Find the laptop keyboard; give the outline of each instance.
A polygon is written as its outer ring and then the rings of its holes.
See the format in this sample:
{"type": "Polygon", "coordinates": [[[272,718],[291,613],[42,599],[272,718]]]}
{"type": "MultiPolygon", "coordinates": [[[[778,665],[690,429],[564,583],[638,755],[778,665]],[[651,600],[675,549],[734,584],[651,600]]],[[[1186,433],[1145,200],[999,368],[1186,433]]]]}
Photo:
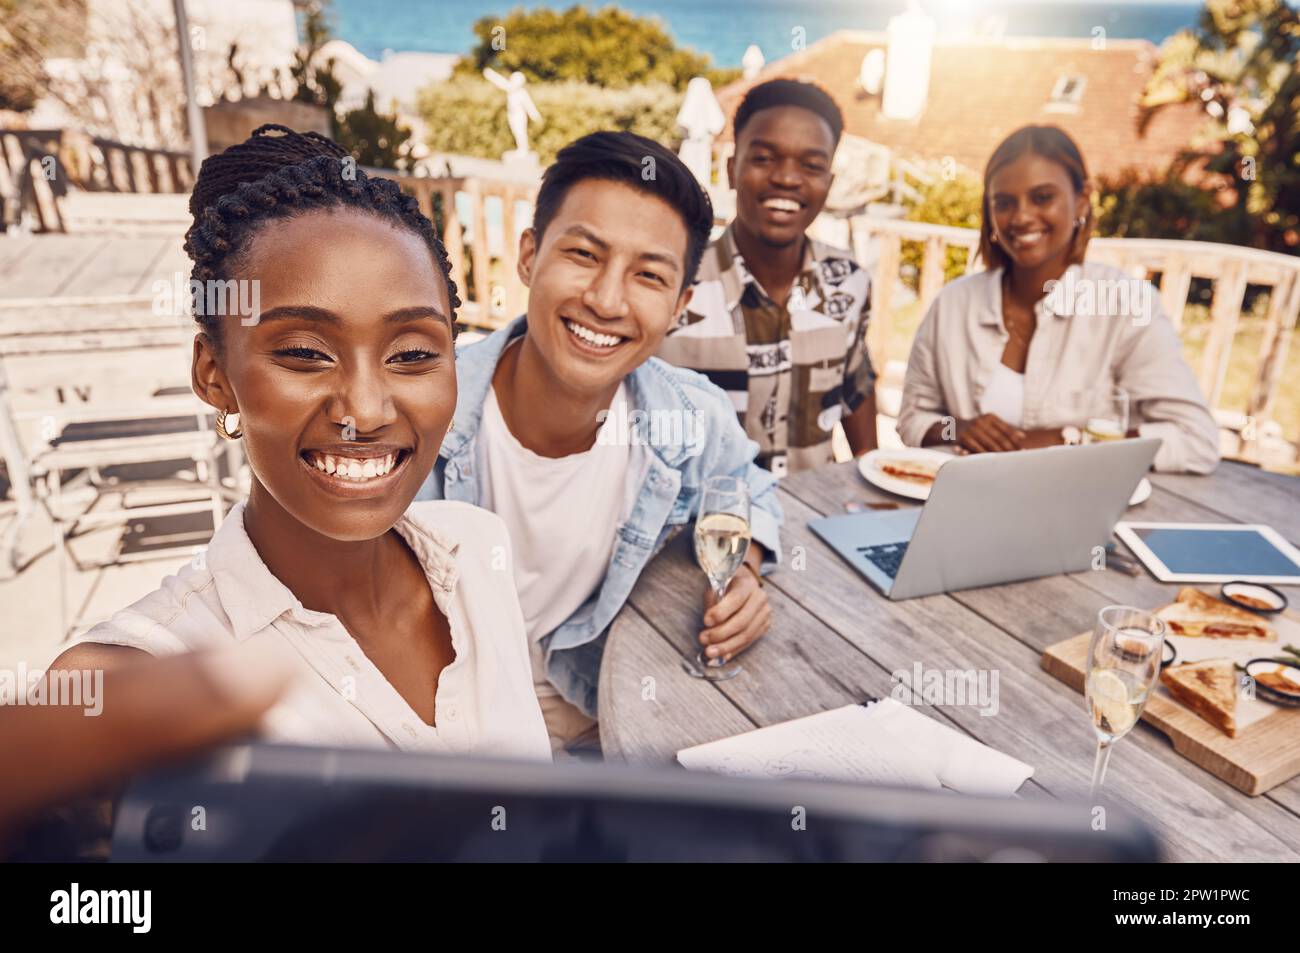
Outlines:
{"type": "Polygon", "coordinates": [[[891,580],[895,577],[907,548],[908,542],[895,543],[856,547],[857,551],[864,558],[881,570],[891,580]]]}

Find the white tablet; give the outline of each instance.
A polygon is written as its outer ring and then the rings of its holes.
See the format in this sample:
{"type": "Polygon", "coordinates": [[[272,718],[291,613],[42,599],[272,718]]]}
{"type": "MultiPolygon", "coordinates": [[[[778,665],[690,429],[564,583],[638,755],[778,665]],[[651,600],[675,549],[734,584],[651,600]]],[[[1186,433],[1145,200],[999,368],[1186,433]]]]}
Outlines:
{"type": "Polygon", "coordinates": [[[1116,525],[1115,533],[1161,582],[1226,582],[1236,580],[1266,583],[1300,585],[1300,552],[1269,526],[1258,524],[1220,524],[1121,522],[1116,525]]]}

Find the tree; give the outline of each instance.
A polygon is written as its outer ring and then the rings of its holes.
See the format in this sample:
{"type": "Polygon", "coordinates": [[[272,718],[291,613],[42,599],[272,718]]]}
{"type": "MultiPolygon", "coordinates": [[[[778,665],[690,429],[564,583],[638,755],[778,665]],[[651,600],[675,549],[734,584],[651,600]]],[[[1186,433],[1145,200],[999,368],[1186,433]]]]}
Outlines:
{"type": "Polygon", "coordinates": [[[1283,0],[1208,0],[1195,30],[1178,34],[1163,46],[1160,61],[1142,97],[1141,129],[1159,111],[1176,104],[1200,103],[1207,118],[1207,135],[1186,151],[1175,170],[1176,174],[1197,166],[1228,181],[1237,198],[1232,207],[1218,213],[1224,220],[1219,226],[1227,231],[1249,236],[1249,244],[1300,255],[1300,90],[1300,14],[1283,0]]]}
{"type": "Polygon", "coordinates": [[[49,80],[43,64],[46,56],[51,55],[58,31],[52,30],[42,5],[14,0],[0,0],[0,109],[24,112],[34,108],[49,80]]]}
{"type": "MultiPolygon", "coordinates": [[[[907,220],[978,229],[981,221],[982,183],[978,175],[963,167],[948,170],[940,163],[933,163],[924,168],[925,177],[917,182],[913,196],[904,200],[907,220]]],[[[924,251],[923,243],[904,242],[901,251],[902,264],[911,273],[913,287],[918,286],[924,251]]],[[[967,249],[954,246],[948,248],[945,255],[945,281],[952,281],[966,272],[967,249]]]]}
{"type": "Polygon", "coordinates": [[[1251,234],[1249,222],[1244,225],[1237,216],[1226,216],[1214,197],[1215,193],[1189,183],[1172,170],[1161,176],[1153,176],[1130,167],[1117,175],[1099,178],[1094,203],[1097,234],[1105,237],[1178,239],[1249,245],[1251,234]]]}
{"type": "MultiPolygon", "coordinates": [[[[302,25],[304,44],[294,53],[294,61],[290,68],[290,73],[297,87],[293,97],[296,101],[326,107],[333,118],[335,106],[341,94],[341,83],[333,73],[335,62],[332,58],[322,65],[318,60],[321,48],[331,39],[325,2],[312,2],[303,10],[302,25]]],[[[335,130],[338,124],[334,121],[335,130]]]]}
{"type": "Polygon", "coordinates": [[[14,105],[28,108],[45,95],[55,102],[86,132],[133,144],[169,148],[187,139],[183,88],[177,60],[177,39],[172,17],[159,17],[153,5],[143,0],[125,0],[100,6],[93,21],[89,21],[85,0],[20,0],[11,11],[8,0],[0,0],[5,15],[0,33],[0,85],[16,88],[14,105]],[[45,60],[56,57],[75,61],[55,77],[45,71],[45,60]]]}
{"type": "Polygon", "coordinates": [[[533,82],[576,81],[614,89],[649,83],[666,85],[683,92],[692,77],[703,74],[717,87],[739,76],[739,70],[714,70],[709,57],[678,47],[657,18],[640,18],[611,5],[595,12],[576,5],[562,12],[543,8],[527,11],[518,8],[504,17],[490,16],[479,19],[472,27],[479,43],[455,66],[458,76],[481,76],[485,66],[507,75],[517,69],[533,82]]]}
{"type": "Polygon", "coordinates": [[[349,111],[336,121],[336,141],[353,155],[361,165],[393,169],[404,169],[409,161],[411,130],[402,124],[396,115],[385,115],[376,109],[374,91],[369,90],[364,107],[349,111]]]}
{"type": "Polygon", "coordinates": [[[320,62],[320,51],[331,38],[327,0],[313,0],[302,12],[303,44],[296,53],[290,71],[296,86],[293,99],[322,107],[328,111],[331,124],[331,137],[356,158],[361,165],[392,169],[404,169],[409,161],[411,131],[396,116],[382,113],[377,109],[373,90],[368,91],[364,106],[339,115],[337,105],[342,93],[342,85],[334,73],[335,60],[320,62]]]}

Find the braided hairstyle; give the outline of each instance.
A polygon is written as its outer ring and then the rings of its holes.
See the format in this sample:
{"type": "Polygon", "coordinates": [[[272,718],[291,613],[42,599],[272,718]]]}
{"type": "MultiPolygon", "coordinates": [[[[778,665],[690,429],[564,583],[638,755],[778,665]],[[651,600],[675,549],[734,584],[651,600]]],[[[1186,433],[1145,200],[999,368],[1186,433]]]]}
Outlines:
{"type": "MultiPolygon", "coordinates": [[[[288,219],[312,210],[339,207],[357,208],[399,224],[418,234],[428,246],[447,285],[454,333],[455,313],[461,302],[451,275],[447,254],[430,220],[420,211],[417,201],[388,179],[367,176],[338,144],[315,132],[300,133],[279,124],[266,124],[255,129],[249,139],[203,161],[188,204],[194,222],[186,233],[184,248],[193,262],[191,280],[203,283],[231,278],[262,222],[274,219],[288,219]]],[[[222,339],[220,316],[197,309],[196,319],[220,349],[222,339]]]]}

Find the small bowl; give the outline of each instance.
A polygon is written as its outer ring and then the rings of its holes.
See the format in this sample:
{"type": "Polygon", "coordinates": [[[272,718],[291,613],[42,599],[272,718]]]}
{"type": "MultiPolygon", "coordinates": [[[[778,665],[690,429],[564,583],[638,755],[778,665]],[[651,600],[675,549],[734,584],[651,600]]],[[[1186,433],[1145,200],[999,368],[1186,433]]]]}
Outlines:
{"type": "Polygon", "coordinates": [[[1166,639],[1163,644],[1163,657],[1161,663],[1161,670],[1173,664],[1177,658],[1177,649],[1175,645],[1166,639]]]}
{"type": "MultiPolygon", "coordinates": [[[[1115,639],[1115,647],[1120,657],[1129,662],[1142,663],[1146,661],[1152,653],[1152,647],[1149,641],[1137,639],[1131,639],[1118,634],[1115,639]]],[[[1162,662],[1161,667],[1163,668],[1169,662],[1162,662]]],[[[1166,640],[1163,644],[1172,648],[1166,640]]]]}
{"type": "Polygon", "coordinates": [[[1272,658],[1256,658],[1246,663],[1244,667],[1246,674],[1254,680],[1257,697],[1288,707],[1300,707],[1300,681],[1296,681],[1296,691],[1293,693],[1276,689],[1260,681],[1255,671],[1271,672],[1279,666],[1300,670],[1300,661],[1280,660],[1272,658]]]}
{"type": "Polygon", "coordinates": [[[1220,592],[1224,600],[1238,607],[1257,614],[1268,615],[1279,613],[1288,606],[1287,596],[1274,587],[1262,584],[1238,581],[1232,581],[1222,585],[1220,592]]]}

